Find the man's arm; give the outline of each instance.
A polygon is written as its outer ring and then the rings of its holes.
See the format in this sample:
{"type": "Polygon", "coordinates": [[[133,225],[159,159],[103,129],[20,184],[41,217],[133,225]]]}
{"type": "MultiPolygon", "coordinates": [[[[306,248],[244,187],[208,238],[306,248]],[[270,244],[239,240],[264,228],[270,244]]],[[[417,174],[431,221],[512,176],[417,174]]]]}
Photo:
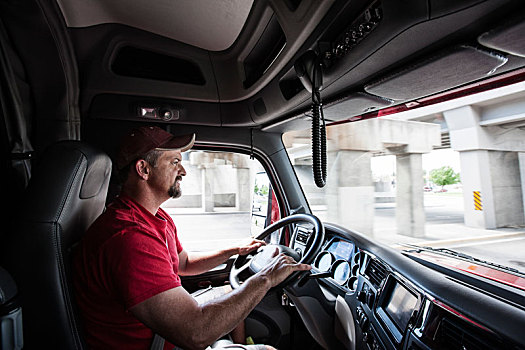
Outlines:
{"type": "Polygon", "coordinates": [[[134,306],[130,310],[138,319],[155,332],[161,335],[172,343],[184,348],[195,349],[204,348],[225,334],[231,331],[241,320],[245,319],[251,310],[259,303],[270,288],[279,284],[294,271],[309,270],[309,265],[295,263],[292,258],[285,256],[281,254],[273,259],[271,263],[255,275],[250,278],[237,289],[219,298],[200,305],[181,287],[174,288],[156,295],[134,306]]]}
{"type": "Polygon", "coordinates": [[[247,244],[236,247],[229,248],[217,251],[205,252],[189,252],[182,250],[179,254],[179,275],[183,276],[190,275],[197,275],[206,272],[228,260],[232,256],[238,254],[245,255],[257,249],[263,245],[266,245],[264,241],[254,239],[247,243],[247,244]]]}

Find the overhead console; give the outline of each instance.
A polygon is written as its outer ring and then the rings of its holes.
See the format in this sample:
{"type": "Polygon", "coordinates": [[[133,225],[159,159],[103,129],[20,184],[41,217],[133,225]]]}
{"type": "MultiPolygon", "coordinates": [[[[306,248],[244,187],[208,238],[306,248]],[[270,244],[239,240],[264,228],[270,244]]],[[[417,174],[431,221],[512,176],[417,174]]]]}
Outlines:
{"type": "MultiPolygon", "coordinates": [[[[127,96],[135,105],[137,98],[152,96],[163,99],[162,103],[177,105],[184,111],[162,122],[234,126],[262,125],[265,131],[286,131],[291,126],[308,128],[310,123],[307,117],[311,97],[293,70],[295,61],[310,49],[317,52],[323,63],[323,88],[321,92],[328,122],[344,120],[422,98],[525,66],[523,47],[523,11],[519,0],[491,1],[387,1],[383,0],[327,1],[304,0],[300,1],[256,2],[239,37],[227,50],[208,51],[138,29],[110,23],[89,27],[69,28],[78,63],[80,79],[83,83],[80,100],[81,114],[96,118],[107,118],[92,112],[101,109],[96,106],[101,100],[121,102],[119,96],[127,96]],[[192,105],[203,105],[205,110],[193,109],[192,105]],[[222,105],[208,108],[210,104],[222,105]]],[[[121,119],[137,120],[135,107],[126,106],[125,110],[116,111],[121,119]]]]}
{"type": "MultiPolygon", "coordinates": [[[[368,5],[365,10],[360,13],[342,32],[329,46],[325,55],[325,64],[330,65],[334,61],[343,57],[353,49],[373,31],[380,23],[383,17],[383,12],[381,2],[377,0],[368,5]]],[[[321,43],[321,48],[324,43],[321,43]]]]}
{"type": "MultiPolygon", "coordinates": [[[[330,104],[348,102],[344,113],[334,111],[327,121],[357,120],[380,109],[428,98],[436,94],[464,87],[487,78],[493,77],[525,67],[525,59],[520,48],[523,41],[523,10],[517,1],[494,2],[490,1],[375,1],[355,1],[339,9],[339,15],[307,50],[316,50],[324,64],[322,97],[328,113],[330,104]]],[[[273,131],[288,131],[288,124],[292,128],[308,127],[308,95],[288,71],[280,77],[279,86],[284,100],[296,102],[296,107],[286,118],[268,125],[264,130],[273,131]]],[[[256,121],[264,121],[274,109],[266,104],[266,114],[257,116],[256,121]]]]}
{"type": "MultiPolygon", "coordinates": [[[[490,36],[479,43],[477,39],[487,28],[498,26],[501,21],[508,21],[510,17],[504,16],[497,22],[498,14],[513,7],[510,0],[507,7],[487,2],[476,4],[472,1],[425,3],[412,1],[401,3],[376,0],[362,7],[362,11],[354,16],[351,22],[334,33],[335,29],[329,31],[318,41],[318,51],[324,54],[327,80],[335,79],[338,86],[341,80],[345,80],[347,86],[354,85],[357,91],[365,91],[369,94],[396,101],[407,101],[437,93],[511,69],[515,68],[514,62],[504,67],[508,60],[504,52],[515,52],[520,50],[504,50],[512,45],[506,43],[499,45],[489,45],[503,29],[490,36]],[[371,66],[376,70],[367,75],[361,75],[371,66]],[[481,47],[480,44],[489,43],[487,47],[481,47]],[[360,72],[350,73],[358,68],[360,72]]],[[[518,39],[523,29],[514,27],[505,30],[518,39]]]]}

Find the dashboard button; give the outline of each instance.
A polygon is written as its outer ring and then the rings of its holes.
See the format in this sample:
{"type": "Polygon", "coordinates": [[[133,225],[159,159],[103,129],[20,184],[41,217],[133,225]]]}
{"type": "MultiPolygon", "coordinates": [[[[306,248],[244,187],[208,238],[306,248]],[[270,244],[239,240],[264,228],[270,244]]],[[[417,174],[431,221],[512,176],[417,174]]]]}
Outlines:
{"type": "Polygon", "coordinates": [[[370,309],[372,309],[375,300],[375,296],[373,292],[369,291],[367,294],[367,298],[366,302],[370,309]]]}

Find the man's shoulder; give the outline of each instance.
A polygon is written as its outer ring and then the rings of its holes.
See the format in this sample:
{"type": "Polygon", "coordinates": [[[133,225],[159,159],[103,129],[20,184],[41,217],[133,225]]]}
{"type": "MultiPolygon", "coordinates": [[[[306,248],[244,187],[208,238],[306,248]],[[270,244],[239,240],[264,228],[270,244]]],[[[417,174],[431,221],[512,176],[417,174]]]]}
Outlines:
{"type": "Polygon", "coordinates": [[[137,225],[136,214],[134,208],[128,205],[117,198],[117,199],[110,204],[106,209],[97,219],[94,226],[107,226],[111,227],[125,225],[137,225]]]}
{"type": "Polygon", "coordinates": [[[120,201],[113,201],[106,209],[95,221],[88,230],[86,234],[87,239],[93,239],[98,240],[99,244],[112,238],[114,238],[129,232],[149,232],[150,230],[146,224],[137,213],[134,208],[120,201]]]}

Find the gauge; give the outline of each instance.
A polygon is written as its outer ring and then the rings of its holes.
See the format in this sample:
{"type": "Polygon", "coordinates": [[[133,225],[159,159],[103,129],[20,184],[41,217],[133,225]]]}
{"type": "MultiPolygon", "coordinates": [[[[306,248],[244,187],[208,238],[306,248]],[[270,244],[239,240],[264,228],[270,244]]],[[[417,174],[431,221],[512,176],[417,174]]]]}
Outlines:
{"type": "Polygon", "coordinates": [[[356,264],[356,266],[355,264],[352,268],[352,276],[357,276],[357,275],[359,271],[360,266],[356,264]]]}
{"type": "Polygon", "coordinates": [[[316,261],[314,265],[315,266],[321,271],[324,272],[329,271],[335,259],[333,255],[329,252],[324,251],[326,252],[321,252],[317,257],[316,261]]]}
{"type": "Polygon", "coordinates": [[[358,278],[354,276],[350,278],[347,285],[350,290],[355,291],[357,289],[358,283],[358,278]]]}
{"type": "Polygon", "coordinates": [[[354,263],[359,265],[360,264],[361,256],[362,255],[360,252],[354,255],[354,263]]]}
{"type": "Polygon", "coordinates": [[[351,271],[350,266],[348,262],[344,260],[339,260],[334,263],[332,270],[333,278],[338,284],[343,285],[347,282],[351,271]]]}

